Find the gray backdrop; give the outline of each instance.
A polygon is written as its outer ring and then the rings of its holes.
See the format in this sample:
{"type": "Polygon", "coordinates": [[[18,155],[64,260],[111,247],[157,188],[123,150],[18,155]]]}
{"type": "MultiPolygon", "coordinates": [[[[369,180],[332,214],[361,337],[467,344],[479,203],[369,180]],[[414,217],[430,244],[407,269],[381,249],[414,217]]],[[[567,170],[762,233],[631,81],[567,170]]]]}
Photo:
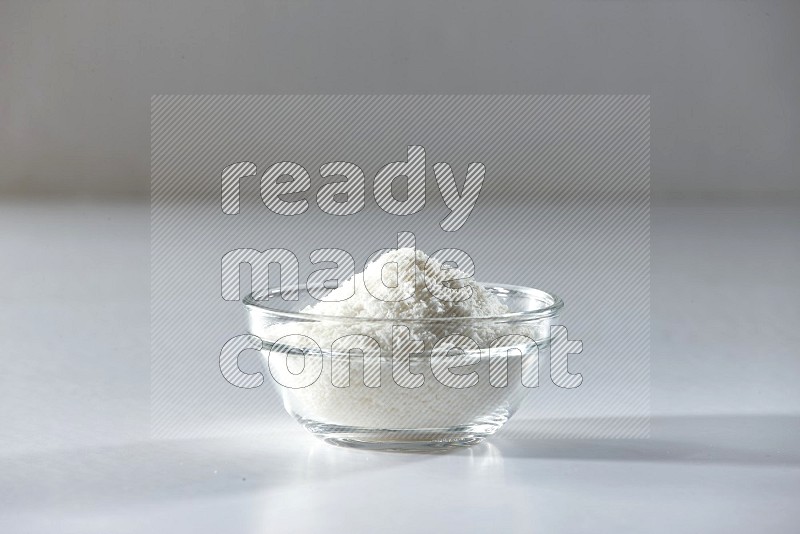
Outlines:
{"type": "Polygon", "coordinates": [[[149,195],[149,107],[152,94],[385,93],[650,94],[652,98],[652,189],[656,197],[758,194],[773,196],[799,193],[800,65],[796,55],[800,38],[800,2],[790,1],[517,1],[500,3],[473,1],[356,1],[175,0],[171,1],[75,0],[57,2],[2,0],[0,10],[0,194],[149,195]]]}

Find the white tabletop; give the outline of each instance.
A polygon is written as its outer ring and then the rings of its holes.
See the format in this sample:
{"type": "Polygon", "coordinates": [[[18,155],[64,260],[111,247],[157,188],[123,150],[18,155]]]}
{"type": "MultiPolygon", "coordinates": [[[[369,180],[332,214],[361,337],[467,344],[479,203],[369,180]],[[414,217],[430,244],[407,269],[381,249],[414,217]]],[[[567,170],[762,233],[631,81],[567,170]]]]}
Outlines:
{"type": "Polygon", "coordinates": [[[800,395],[795,381],[800,374],[800,281],[800,206],[790,203],[655,205],[652,216],[652,431],[648,440],[490,440],[480,445],[441,455],[374,453],[333,447],[316,440],[289,419],[271,434],[211,439],[151,440],[149,422],[149,210],[147,204],[70,202],[8,203],[0,204],[0,275],[5,282],[0,306],[0,430],[0,531],[5,532],[393,532],[476,531],[490,529],[499,532],[797,532],[800,514],[800,395]],[[673,349],[677,331],[688,341],[680,352],[673,349]]]}

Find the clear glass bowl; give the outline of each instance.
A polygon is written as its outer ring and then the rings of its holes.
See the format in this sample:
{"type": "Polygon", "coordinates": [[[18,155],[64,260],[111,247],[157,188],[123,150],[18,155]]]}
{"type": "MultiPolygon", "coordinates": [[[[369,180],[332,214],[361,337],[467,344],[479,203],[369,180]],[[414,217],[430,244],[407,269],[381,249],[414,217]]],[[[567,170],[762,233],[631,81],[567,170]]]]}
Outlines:
{"type": "Polygon", "coordinates": [[[538,355],[550,342],[550,328],[564,305],[557,296],[537,289],[497,284],[480,284],[507,305],[511,312],[497,317],[404,319],[326,316],[298,312],[316,301],[305,288],[300,290],[299,300],[285,301],[275,292],[266,300],[256,301],[251,294],[243,300],[248,313],[250,333],[261,338],[266,380],[274,382],[283,400],[285,409],[309,431],[329,443],[353,447],[396,450],[429,450],[476,444],[495,432],[514,414],[526,389],[538,384],[538,355]],[[439,340],[454,342],[461,350],[448,350],[448,345],[435,346],[439,340]],[[409,345],[407,339],[419,340],[415,345],[409,345]]]}

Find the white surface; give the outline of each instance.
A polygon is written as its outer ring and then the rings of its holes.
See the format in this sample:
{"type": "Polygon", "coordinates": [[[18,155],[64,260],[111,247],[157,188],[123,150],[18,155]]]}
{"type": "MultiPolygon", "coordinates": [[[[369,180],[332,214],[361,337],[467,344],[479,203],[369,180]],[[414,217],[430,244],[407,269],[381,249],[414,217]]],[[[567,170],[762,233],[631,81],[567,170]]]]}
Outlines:
{"type": "Polygon", "coordinates": [[[0,532],[95,532],[346,531],[353,532],[461,531],[670,532],[797,532],[800,515],[800,399],[795,382],[800,371],[799,334],[800,207],[793,205],[656,206],[653,211],[652,338],[652,437],[648,440],[567,441],[491,441],[473,448],[438,456],[383,454],[339,449],[317,442],[288,419],[279,439],[259,437],[218,440],[149,440],[148,267],[148,206],[131,204],[16,205],[0,204],[0,275],[5,282],[0,310],[0,429],[0,532]]]}

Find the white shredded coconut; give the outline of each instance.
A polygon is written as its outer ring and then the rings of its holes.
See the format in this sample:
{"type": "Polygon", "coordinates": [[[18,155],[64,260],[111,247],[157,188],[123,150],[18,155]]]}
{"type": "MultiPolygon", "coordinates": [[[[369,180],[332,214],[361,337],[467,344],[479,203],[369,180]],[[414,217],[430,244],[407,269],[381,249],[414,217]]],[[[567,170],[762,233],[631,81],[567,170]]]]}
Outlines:
{"type": "Polygon", "coordinates": [[[488,348],[495,339],[508,334],[520,334],[540,340],[543,324],[473,320],[507,314],[510,310],[498,297],[459,270],[449,267],[417,250],[401,248],[387,252],[368,265],[364,271],[329,293],[325,300],[306,307],[302,313],[332,317],[316,321],[283,322],[267,326],[257,333],[273,350],[263,350],[265,356],[286,358],[283,362],[269,366],[274,378],[281,384],[291,383],[310,362],[297,352],[276,349],[271,343],[291,334],[292,347],[312,348],[309,338],[325,353],[336,340],[352,334],[367,336],[377,341],[383,355],[392,354],[392,325],[408,326],[412,339],[424,341],[426,351],[430,351],[438,339],[451,334],[460,334],[473,340],[481,350],[473,351],[470,370],[478,371],[479,383],[466,389],[446,387],[431,375],[431,352],[411,358],[410,370],[426,375],[422,386],[414,388],[402,387],[393,380],[391,361],[380,363],[380,387],[367,387],[364,378],[374,372],[366,369],[366,356],[372,346],[357,337],[347,344],[347,348],[363,348],[365,357],[349,357],[349,386],[334,386],[332,378],[342,371],[332,364],[335,354],[322,358],[322,374],[312,385],[295,389],[279,386],[287,410],[304,421],[364,428],[442,428],[479,423],[500,426],[515,409],[522,387],[520,381],[521,355],[512,353],[508,357],[509,381],[506,387],[498,388],[489,384],[488,348]],[[437,283],[445,298],[439,300],[428,288],[437,283]],[[349,321],[335,318],[392,319],[396,321],[349,321]],[[452,318],[446,322],[424,321],[435,318],[452,318]]]}
{"type": "Polygon", "coordinates": [[[324,301],[305,308],[302,312],[338,316],[401,319],[414,319],[444,317],[486,317],[508,313],[508,307],[463,272],[454,267],[448,268],[434,258],[430,258],[422,251],[409,248],[402,248],[386,252],[368,265],[364,272],[355,275],[355,294],[347,298],[352,290],[352,285],[344,284],[331,292],[324,301]],[[445,295],[442,300],[430,293],[429,286],[436,284],[445,295]],[[448,286],[444,280],[456,280],[457,289],[448,286]],[[459,294],[466,291],[472,295],[468,298],[459,300],[459,294]]]}
{"type": "MultiPolygon", "coordinates": [[[[408,326],[413,338],[422,340],[430,350],[437,339],[452,334],[467,336],[481,347],[488,347],[493,340],[504,334],[515,333],[534,336],[528,327],[500,322],[472,321],[468,319],[502,316],[510,310],[500,299],[457,268],[448,267],[421,251],[410,248],[402,248],[389,251],[374,260],[360,273],[330,292],[323,301],[304,307],[303,313],[328,316],[374,319],[396,319],[396,322],[361,322],[355,323],[327,321],[292,324],[291,333],[308,336],[324,349],[329,348],[334,340],[350,334],[366,335],[376,340],[384,351],[392,348],[392,324],[408,326]],[[433,318],[465,319],[441,323],[418,321],[433,318]],[[428,287],[438,287],[441,298],[435,296],[428,287]]],[[[289,333],[288,325],[279,325],[274,332],[289,333]]]]}

